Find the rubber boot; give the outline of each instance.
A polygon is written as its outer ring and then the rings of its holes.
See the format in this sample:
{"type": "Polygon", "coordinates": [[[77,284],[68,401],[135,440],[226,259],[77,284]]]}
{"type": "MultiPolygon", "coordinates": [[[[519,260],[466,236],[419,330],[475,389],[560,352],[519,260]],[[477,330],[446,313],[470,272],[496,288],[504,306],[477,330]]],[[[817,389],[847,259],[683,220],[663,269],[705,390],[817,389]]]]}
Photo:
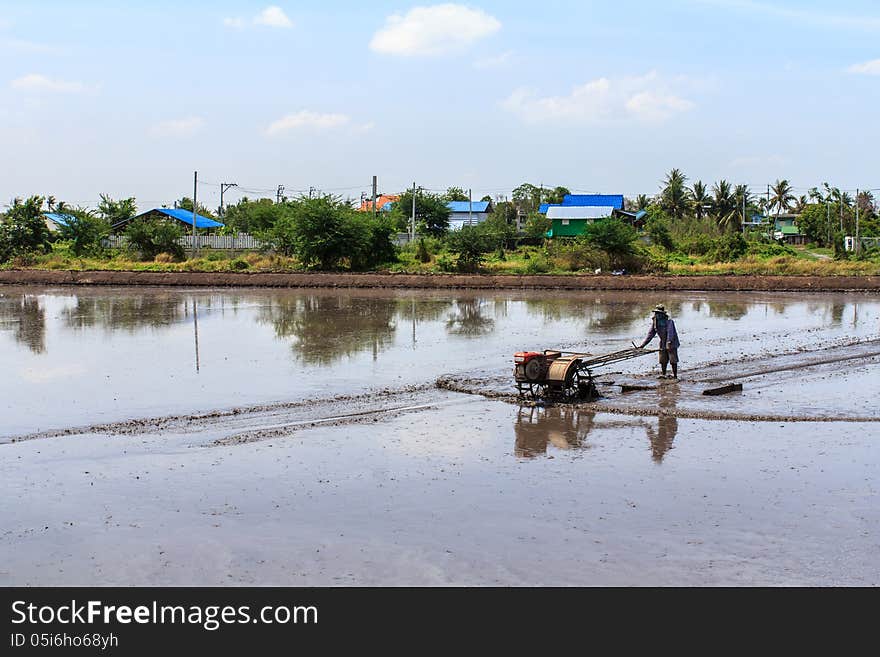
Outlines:
{"type": "Polygon", "coordinates": [[[676,379],[678,378],[677,371],[677,364],[672,364],[673,378],[676,379]]]}

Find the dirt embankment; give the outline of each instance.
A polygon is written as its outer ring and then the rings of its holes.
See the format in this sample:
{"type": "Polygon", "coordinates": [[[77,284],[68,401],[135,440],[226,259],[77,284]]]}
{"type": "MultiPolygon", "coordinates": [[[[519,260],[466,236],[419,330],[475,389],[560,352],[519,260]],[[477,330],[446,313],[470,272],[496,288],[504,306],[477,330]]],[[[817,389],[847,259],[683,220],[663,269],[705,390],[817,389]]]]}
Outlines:
{"type": "Polygon", "coordinates": [[[546,289],[569,290],[772,291],[880,291],[880,276],[785,276],[725,275],[689,276],[525,275],[490,275],[355,273],[330,273],[296,272],[282,273],[83,271],[40,270],[0,270],[0,284],[87,285],[119,285],[215,287],[356,288],[467,289],[546,289]]]}

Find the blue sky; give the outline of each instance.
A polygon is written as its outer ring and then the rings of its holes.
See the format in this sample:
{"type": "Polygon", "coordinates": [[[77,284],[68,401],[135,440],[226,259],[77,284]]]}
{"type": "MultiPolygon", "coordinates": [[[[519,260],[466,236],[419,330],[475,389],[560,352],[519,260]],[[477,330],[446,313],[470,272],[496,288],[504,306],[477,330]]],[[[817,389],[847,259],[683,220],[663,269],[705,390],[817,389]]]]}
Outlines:
{"type": "Polygon", "coordinates": [[[192,193],[192,171],[200,171],[200,199],[216,207],[219,181],[236,182],[256,196],[282,183],[289,194],[312,187],[358,198],[377,174],[382,192],[396,192],[415,181],[425,188],[472,187],[476,196],[504,194],[523,181],[587,191],[654,194],[665,171],[678,166],[692,179],[741,181],[758,189],[777,178],[788,177],[798,191],[826,181],[847,188],[880,188],[877,152],[880,129],[880,7],[870,1],[670,0],[663,2],[479,2],[460,4],[389,2],[164,2],[0,1],[0,205],[17,195],[52,194],[76,204],[95,205],[100,193],[137,196],[140,207],[155,206],[192,193]]]}

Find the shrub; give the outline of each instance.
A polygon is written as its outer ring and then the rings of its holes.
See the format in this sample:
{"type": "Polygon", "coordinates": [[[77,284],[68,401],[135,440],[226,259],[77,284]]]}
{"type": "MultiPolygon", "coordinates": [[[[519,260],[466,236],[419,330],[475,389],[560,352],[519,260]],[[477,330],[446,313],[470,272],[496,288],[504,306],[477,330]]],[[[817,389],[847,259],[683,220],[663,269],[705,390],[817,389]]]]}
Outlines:
{"type": "Polygon", "coordinates": [[[592,245],[580,240],[573,240],[560,241],[556,240],[548,249],[553,262],[561,269],[571,271],[587,270],[592,272],[598,269],[610,269],[611,263],[608,254],[592,245]]]}
{"type": "Polygon", "coordinates": [[[250,266],[249,262],[243,259],[236,259],[231,261],[231,265],[232,269],[237,270],[244,270],[249,268],[250,266]]]}
{"type": "Polygon", "coordinates": [[[534,257],[529,259],[524,268],[524,273],[531,275],[545,273],[551,271],[551,266],[546,257],[539,254],[534,257]]]}
{"type": "Polygon", "coordinates": [[[587,224],[583,235],[576,239],[580,242],[585,243],[605,251],[610,258],[612,267],[621,266],[626,257],[632,255],[635,251],[634,243],[638,238],[638,234],[633,227],[616,218],[606,218],[587,224]]]}
{"type": "Polygon", "coordinates": [[[40,251],[48,254],[51,250],[52,235],[42,215],[43,196],[32,196],[23,202],[19,199],[15,199],[0,223],[0,262],[4,262],[14,256],[30,254],[40,251]]]}
{"type": "Polygon", "coordinates": [[[133,221],[129,224],[125,232],[128,242],[129,248],[138,252],[143,259],[153,259],[161,253],[171,254],[173,258],[184,259],[184,250],[179,241],[183,234],[182,228],[175,223],[166,220],[145,218],[133,221]]]}
{"type": "Polygon", "coordinates": [[[426,263],[430,262],[431,258],[431,255],[428,251],[424,238],[421,238],[418,243],[416,258],[419,262],[426,263]]]}
{"type": "Polygon", "coordinates": [[[59,226],[59,235],[61,239],[69,242],[71,251],[78,257],[86,254],[93,255],[102,252],[102,242],[110,233],[110,224],[104,219],[96,216],[85,210],[75,210],[67,213],[67,222],[59,226]]]}
{"type": "Polygon", "coordinates": [[[465,226],[457,231],[451,231],[447,236],[447,248],[452,254],[457,255],[457,270],[464,272],[473,272],[478,270],[487,253],[491,252],[497,246],[497,238],[483,227],[484,226],[465,226]]]}

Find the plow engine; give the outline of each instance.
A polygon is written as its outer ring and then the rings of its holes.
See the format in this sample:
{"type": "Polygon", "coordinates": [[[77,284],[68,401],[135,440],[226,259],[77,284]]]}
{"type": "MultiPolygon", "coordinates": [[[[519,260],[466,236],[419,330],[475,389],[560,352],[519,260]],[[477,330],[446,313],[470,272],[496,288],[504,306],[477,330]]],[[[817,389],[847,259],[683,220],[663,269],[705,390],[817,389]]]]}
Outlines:
{"type": "Polygon", "coordinates": [[[517,383],[528,384],[536,384],[545,382],[547,377],[548,371],[552,362],[562,356],[560,351],[546,350],[542,352],[519,352],[514,355],[515,371],[514,373],[517,383]]]}

